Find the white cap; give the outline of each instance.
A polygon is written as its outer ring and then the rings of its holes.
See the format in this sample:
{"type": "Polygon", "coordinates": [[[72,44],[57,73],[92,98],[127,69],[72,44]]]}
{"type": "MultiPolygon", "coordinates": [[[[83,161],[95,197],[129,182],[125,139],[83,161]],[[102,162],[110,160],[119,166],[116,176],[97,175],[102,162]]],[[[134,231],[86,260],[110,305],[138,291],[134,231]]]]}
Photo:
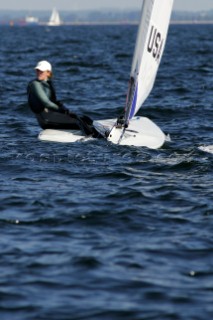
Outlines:
{"type": "Polygon", "coordinates": [[[36,69],[42,71],[50,71],[50,72],[52,71],[52,67],[50,63],[47,61],[41,61],[39,62],[38,62],[35,68],[36,69]]]}

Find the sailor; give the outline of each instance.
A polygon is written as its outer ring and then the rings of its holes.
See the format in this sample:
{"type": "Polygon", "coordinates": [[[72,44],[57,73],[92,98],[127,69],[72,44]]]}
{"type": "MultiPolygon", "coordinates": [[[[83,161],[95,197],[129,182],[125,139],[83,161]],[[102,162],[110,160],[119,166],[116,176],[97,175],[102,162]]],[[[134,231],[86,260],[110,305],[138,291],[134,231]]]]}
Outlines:
{"type": "Polygon", "coordinates": [[[27,89],[28,97],[28,103],[31,109],[35,115],[39,124],[42,129],[64,129],[77,130],[81,129],[86,135],[92,135],[96,137],[97,133],[93,126],[93,120],[86,116],[79,116],[72,112],[63,105],[61,101],[57,100],[56,93],[53,84],[51,80],[52,76],[52,68],[51,64],[47,61],[43,60],[43,61],[38,62],[35,68],[36,72],[36,79],[32,80],[28,85],[27,89]]]}

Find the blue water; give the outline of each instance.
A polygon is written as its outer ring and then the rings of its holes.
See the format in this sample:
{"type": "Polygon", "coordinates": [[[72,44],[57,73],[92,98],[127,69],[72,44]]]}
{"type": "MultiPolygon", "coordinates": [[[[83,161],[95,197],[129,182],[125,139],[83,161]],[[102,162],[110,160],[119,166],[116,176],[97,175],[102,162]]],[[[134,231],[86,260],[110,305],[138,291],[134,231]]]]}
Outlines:
{"type": "Polygon", "coordinates": [[[197,147],[213,144],[212,119],[213,66],[212,25],[171,25],[166,48],[153,91],[138,114],[150,117],[171,137],[172,142],[157,150],[113,145],[104,140],[93,140],[71,144],[46,143],[38,141],[37,136],[40,130],[33,115],[26,105],[26,88],[28,81],[34,78],[34,67],[38,60],[47,59],[53,64],[58,97],[74,112],[87,114],[95,119],[115,118],[124,106],[137,28],[133,26],[79,26],[48,29],[44,27],[24,28],[1,27],[0,50],[0,72],[1,144],[0,163],[1,167],[0,262],[0,320],[153,320],[213,320],[213,213],[212,154],[202,152],[197,147]]]}

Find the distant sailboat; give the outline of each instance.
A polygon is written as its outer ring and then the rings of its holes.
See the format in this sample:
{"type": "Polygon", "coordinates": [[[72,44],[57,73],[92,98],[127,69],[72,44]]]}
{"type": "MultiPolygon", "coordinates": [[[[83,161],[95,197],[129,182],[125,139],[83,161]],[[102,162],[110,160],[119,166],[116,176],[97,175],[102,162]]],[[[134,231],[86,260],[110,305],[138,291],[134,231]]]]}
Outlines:
{"type": "Polygon", "coordinates": [[[32,16],[26,16],[25,21],[26,25],[38,25],[39,21],[40,20],[36,17],[32,16]]]}
{"type": "Polygon", "coordinates": [[[56,8],[53,8],[51,16],[49,22],[48,21],[48,26],[60,26],[62,23],[62,21],[61,21],[59,13],[56,8]]]}

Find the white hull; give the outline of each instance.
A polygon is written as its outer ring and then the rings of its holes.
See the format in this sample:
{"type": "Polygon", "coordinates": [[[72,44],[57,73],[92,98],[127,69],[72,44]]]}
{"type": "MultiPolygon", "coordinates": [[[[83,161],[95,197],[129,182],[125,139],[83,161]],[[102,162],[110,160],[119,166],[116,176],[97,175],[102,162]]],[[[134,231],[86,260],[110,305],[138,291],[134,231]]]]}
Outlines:
{"type": "Polygon", "coordinates": [[[163,146],[166,140],[166,136],[156,124],[149,119],[145,117],[135,117],[131,119],[131,120],[127,129],[119,128],[115,127],[116,119],[112,119],[100,121],[94,121],[94,126],[98,132],[99,132],[104,136],[105,133],[111,131],[108,135],[107,140],[115,144],[132,146],[143,147],[147,147],[153,149],[157,149],[163,146]]]}
{"type": "MultiPolygon", "coordinates": [[[[149,119],[145,117],[134,117],[130,122],[129,126],[123,134],[123,129],[117,128],[113,125],[116,123],[116,119],[111,119],[99,121],[94,121],[94,126],[98,132],[110,142],[115,144],[131,146],[143,147],[147,147],[153,149],[157,149],[163,146],[166,140],[166,136],[165,135],[158,126],[149,119]],[[106,133],[110,133],[107,137],[106,133]]],[[[39,140],[44,141],[66,143],[72,143],[80,141],[87,141],[92,138],[88,136],[83,135],[81,131],[75,130],[63,130],[47,129],[40,132],[38,138],[39,140]]]]}
{"type": "Polygon", "coordinates": [[[206,152],[211,153],[213,154],[213,145],[208,145],[210,146],[201,146],[200,145],[199,150],[206,152]]]}
{"type": "Polygon", "coordinates": [[[83,135],[81,131],[75,130],[59,130],[51,129],[47,129],[42,131],[39,133],[38,139],[42,141],[56,142],[65,143],[71,143],[79,141],[82,141],[89,138],[83,135]]]}

